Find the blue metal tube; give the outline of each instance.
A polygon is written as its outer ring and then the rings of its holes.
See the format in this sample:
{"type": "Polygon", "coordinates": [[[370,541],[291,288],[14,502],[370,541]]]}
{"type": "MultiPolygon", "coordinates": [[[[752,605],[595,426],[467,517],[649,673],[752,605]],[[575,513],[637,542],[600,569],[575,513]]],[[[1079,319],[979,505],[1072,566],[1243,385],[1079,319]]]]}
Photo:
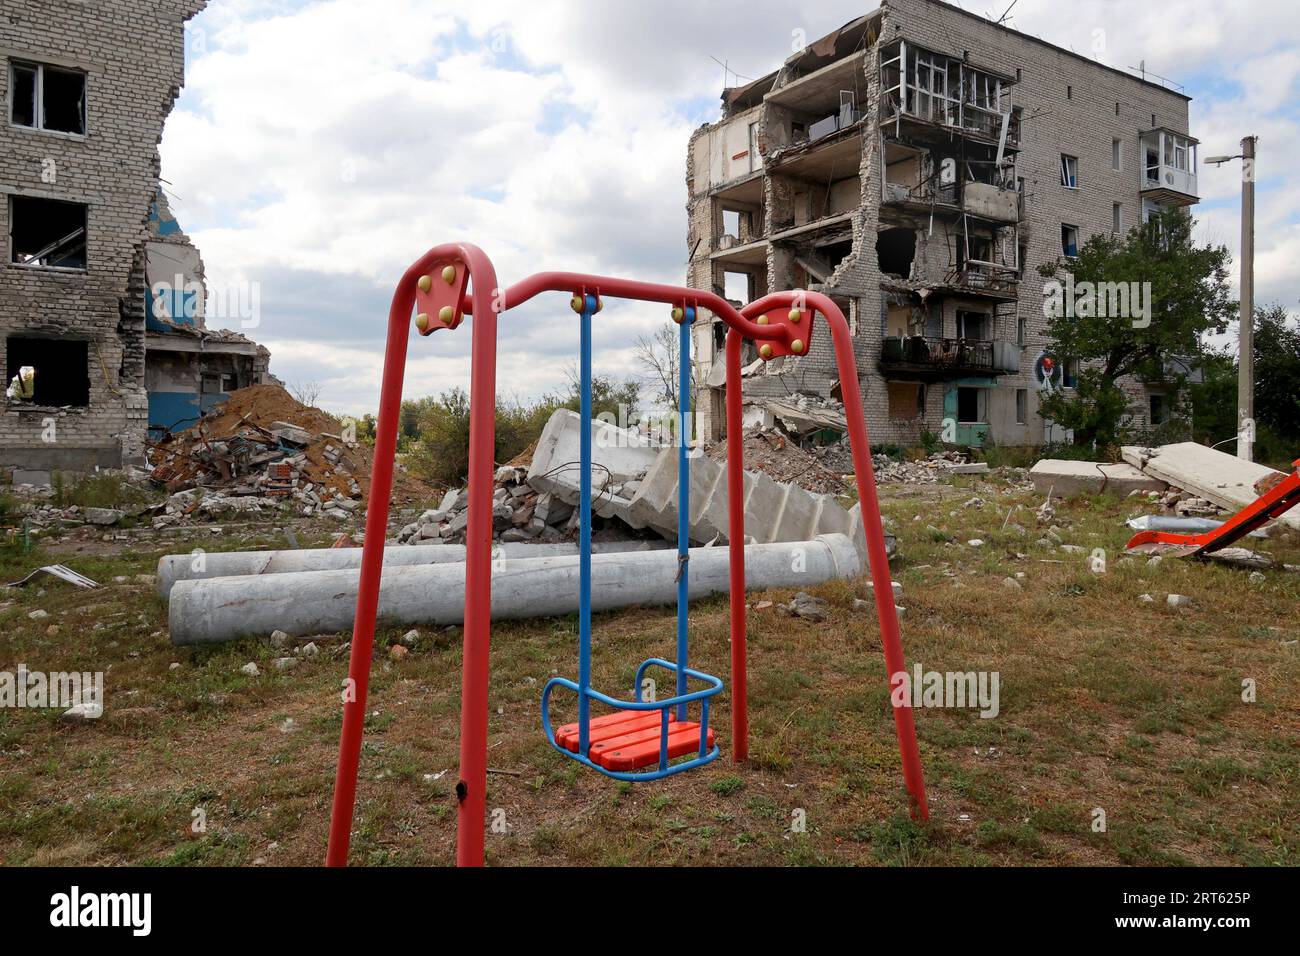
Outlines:
{"type": "MultiPolygon", "coordinates": [[[[677,647],[676,654],[677,670],[676,697],[684,696],[687,688],[689,584],[688,578],[690,518],[689,507],[689,472],[688,445],[690,436],[691,390],[691,365],[690,354],[691,328],[695,315],[694,307],[685,307],[679,329],[679,371],[678,480],[679,493],[678,512],[677,647]]],[[[680,721],[686,721],[686,704],[678,705],[676,717],[680,721]]]]}
{"type": "Polygon", "coordinates": [[[580,451],[579,635],[578,721],[579,725],[579,753],[584,757],[588,755],[590,730],[591,628],[591,547],[592,387],[592,335],[591,320],[596,307],[596,296],[585,295],[580,320],[580,410],[581,428],[580,451]]]}

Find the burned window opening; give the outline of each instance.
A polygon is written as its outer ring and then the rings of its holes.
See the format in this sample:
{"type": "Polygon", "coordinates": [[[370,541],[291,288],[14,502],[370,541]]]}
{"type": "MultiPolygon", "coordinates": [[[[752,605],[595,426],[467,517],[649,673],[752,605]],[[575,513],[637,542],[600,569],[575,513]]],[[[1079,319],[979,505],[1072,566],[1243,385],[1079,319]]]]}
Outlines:
{"type": "Polygon", "coordinates": [[[877,234],[877,248],[878,264],[881,271],[905,278],[909,277],[916,250],[916,235],[914,229],[895,227],[882,230],[877,234]]]}
{"type": "Polygon", "coordinates": [[[23,368],[34,369],[31,379],[30,398],[10,394],[10,397],[37,406],[57,407],[62,406],[85,407],[89,405],[89,371],[88,342],[80,340],[9,337],[6,342],[6,380],[12,384],[16,377],[23,376],[23,368]]]}
{"type": "Polygon", "coordinates": [[[16,264],[71,269],[86,269],[86,243],[87,207],[83,204],[25,196],[12,196],[10,200],[10,261],[16,264]]]}
{"type": "Polygon", "coordinates": [[[86,126],[86,74],[79,71],[32,63],[14,63],[11,67],[11,121],[13,125],[40,130],[84,135],[86,126]]]}

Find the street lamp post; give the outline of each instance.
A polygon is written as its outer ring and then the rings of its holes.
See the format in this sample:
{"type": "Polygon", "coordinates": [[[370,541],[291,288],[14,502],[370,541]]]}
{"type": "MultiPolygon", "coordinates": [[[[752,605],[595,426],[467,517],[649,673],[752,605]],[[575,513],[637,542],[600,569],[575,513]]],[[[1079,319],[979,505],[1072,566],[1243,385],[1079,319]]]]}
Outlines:
{"type": "Polygon", "coordinates": [[[1242,153],[1232,156],[1213,156],[1206,159],[1207,163],[1218,165],[1238,158],[1242,159],[1241,260],[1238,407],[1238,427],[1237,457],[1252,461],[1255,432],[1253,381],[1253,319],[1254,205],[1255,159],[1257,136],[1247,136],[1241,140],[1242,153]]]}

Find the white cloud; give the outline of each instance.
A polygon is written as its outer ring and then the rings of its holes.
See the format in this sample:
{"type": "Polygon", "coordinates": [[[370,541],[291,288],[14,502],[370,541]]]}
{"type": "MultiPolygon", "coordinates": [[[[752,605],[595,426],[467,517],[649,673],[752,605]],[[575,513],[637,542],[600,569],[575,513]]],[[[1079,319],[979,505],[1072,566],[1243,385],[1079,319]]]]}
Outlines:
{"type": "MultiPolygon", "coordinates": [[[[746,76],[765,74],[788,55],[795,30],[813,39],[866,11],[871,5],[837,0],[808,12],[779,0],[702,4],[676,0],[652,4],[507,0],[466,6],[420,0],[215,0],[190,24],[187,84],[163,136],[163,173],[177,197],[174,209],[202,251],[212,281],[262,283],[262,325],[252,332],[273,350],[273,370],[285,378],[322,380],[327,405],[359,413],[376,404],[390,286],[413,258],[435,242],[475,241],[491,255],[503,284],[549,268],[679,283],[685,275],[684,173],[687,138],[698,123],[715,117],[723,60],[746,76]]],[[[1208,0],[1130,4],[1080,0],[1064,18],[1056,0],[1019,0],[1010,24],[1089,55],[1100,29],[1102,61],[1121,68],[1138,65],[1186,81],[1193,96],[1193,131],[1204,141],[1203,152],[1234,152],[1243,133],[1260,134],[1259,295],[1297,301],[1300,184],[1289,160],[1300,148],[1293,98],[1300,72],[1300,17],[1276,0],[1230,5],[1208,0]]],[[[500,339],[502,391],[531,396],[560,386],[576,349],[575,324],[562,296],[548,296],[504,317],[500,339]]],[[[469,326],[412,343],[408,396],[468,385],[469,326]]],[[[597,319],[600,370],[632,375],[631,343],[663,320],[663,308],[618,302],[597,319]]],[[[1201,233],[1237,249],[1237,169],[1201,169],[1201,233]]]]}

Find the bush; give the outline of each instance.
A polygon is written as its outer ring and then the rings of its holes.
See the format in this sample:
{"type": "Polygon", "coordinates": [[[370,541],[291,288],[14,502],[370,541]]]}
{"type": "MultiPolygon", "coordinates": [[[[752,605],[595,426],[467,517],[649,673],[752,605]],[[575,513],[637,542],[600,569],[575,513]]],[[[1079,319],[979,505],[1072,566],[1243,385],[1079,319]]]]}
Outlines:
{"type": "MultiPolygon", "coordinates": [[[[428,397],[403,404],[402,436],[405,441],[411,467],[426,480],[443,485],[457,485],[468,475],[470,407],[469,396],[463,389],[453,388],[436,398],[428,397]]],[[[545,396],[532,405],[516,399],[498,399],[496,403],[494,457],[498,463],[512,460],[527,449],[538,437],[553,413],[559,408],[580,409],[580,396],[576,381],[571,380],[566,394],[545,396]]],[[[593,377],[592,390],[593,417],[604,413],[622,421],[636,410],[638,387],[634,381],[618,382],[612,378],[593,377]]]]}

